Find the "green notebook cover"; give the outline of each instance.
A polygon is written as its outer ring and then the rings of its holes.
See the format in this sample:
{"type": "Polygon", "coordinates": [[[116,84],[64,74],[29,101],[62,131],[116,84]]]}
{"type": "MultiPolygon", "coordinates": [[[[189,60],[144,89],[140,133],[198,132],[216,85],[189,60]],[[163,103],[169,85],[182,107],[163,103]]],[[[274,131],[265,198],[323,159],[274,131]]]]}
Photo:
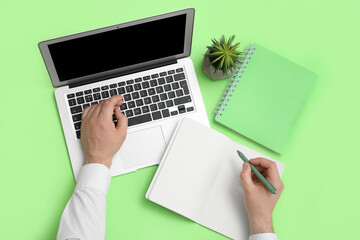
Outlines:
{"type": "Polygon", "coordinates": [[[311,93],[317,78],[315,74],[255,43],[251,47],[239,71],[235,77],[215,117],[215,121],[255,141],[276,152],[281,153],[284,149],[297,119],[307,99],[311,93]]]}

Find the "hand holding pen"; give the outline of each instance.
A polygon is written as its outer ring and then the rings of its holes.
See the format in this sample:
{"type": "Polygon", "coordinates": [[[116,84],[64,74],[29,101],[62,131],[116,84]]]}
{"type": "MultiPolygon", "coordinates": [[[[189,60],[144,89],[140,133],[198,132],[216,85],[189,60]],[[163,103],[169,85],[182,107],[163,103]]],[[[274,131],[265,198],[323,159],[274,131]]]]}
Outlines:
{"type": "Polygon", "coordinates": [[[272,213],[277,202],[284,188],[284,185],[280,177],[276,164],[272,161],[262,158],[250,159],[250,162],[273,187],[276,188],[276,194],[273,194],[258,178],[251,169],[249,163],[244,162],[242,171],[240,177],[244,193],[244,202],[247,210],[250,226],[250,235],[265,232],[273,232],[272,219],[272,213]]]}

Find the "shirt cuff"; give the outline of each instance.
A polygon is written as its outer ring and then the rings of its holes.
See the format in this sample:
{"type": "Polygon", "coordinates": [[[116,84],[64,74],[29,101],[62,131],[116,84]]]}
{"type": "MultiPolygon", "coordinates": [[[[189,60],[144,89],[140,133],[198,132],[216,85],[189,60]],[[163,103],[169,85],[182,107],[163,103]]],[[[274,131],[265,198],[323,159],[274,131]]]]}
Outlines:
{"type": "Polygon", "coordinates": [[[87,164],[82,166],[79,173],[79,176],[76,188],[93,188],[97,189],[101,191],[107,195],[111,179],[111,174],[109,168],[102,164],[94,163],[90,163],[92,164],[87,164]]]}
{"type": "Polygon", "coordinates": [[[250,240],[278,240],[278,238],[276,234],[274,233],[262,233],[260,234],[255,234],[250,236],[249,239],[250,240]]]}

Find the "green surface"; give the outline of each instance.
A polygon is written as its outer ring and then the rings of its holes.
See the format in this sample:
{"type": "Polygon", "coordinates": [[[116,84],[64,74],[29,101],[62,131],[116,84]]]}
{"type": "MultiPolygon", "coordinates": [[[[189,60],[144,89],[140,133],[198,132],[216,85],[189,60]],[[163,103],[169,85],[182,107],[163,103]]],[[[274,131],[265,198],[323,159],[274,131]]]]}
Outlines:
{"type": "MultiPolygon", "coordinates": [[[[307,239],[356,239],[359,235],[360,211],[359,174],[360,162],[359,152],[360,120],[359,105],[360,101],[359,60],[360,51],[359,16],[360,2],[355,0],[333,1],[288,1],[141,1],[22,1],[0,0],[0,87],[2,91],[0,95],[0,156],[1,162],[0,239],[55,239],[61,214],[73,190],[75,184],[54,97],[54,91],[37,47],[39,41],[87,30],[189,7],[196,9],[192,54],[211,126],[238,142],[286,163],[283,178],[285,189],[274,213],[274,225],[280,239],[302,240],[307,239]],[[280,156],[215,123],[213,111],[228,81],[211,82],[201,71],[203,55],[212,37],[218,37],[222,35],[237,34],[236,40],[248,44],[254,41],[308,69],[319,75],[319,82],[305,113],[301,118],[285,152],[280,156]]],[[[111,182],[108,199],[106,239],[227,239],[222,236],[146,200],[144,196],[157,167],[150,167],[127,175],[116,177],[111,182]]],[[[166,36],[145,36],[159,38],[159,41],[166,41],[166,36]]]]}

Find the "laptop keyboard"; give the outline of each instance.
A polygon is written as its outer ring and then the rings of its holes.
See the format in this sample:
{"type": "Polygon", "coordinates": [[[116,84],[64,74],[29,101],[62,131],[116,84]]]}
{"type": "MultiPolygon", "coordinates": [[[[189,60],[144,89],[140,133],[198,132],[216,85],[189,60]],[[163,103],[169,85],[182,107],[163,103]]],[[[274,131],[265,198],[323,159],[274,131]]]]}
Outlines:
{"type": "MultiPolygon", "coordinates": [[[[116,95],[123,95],[124,103],[120,108],[121,112],[128,117],[128,126],[132,126],[143,123],[174,116],[188,112],[194,111],[194,107],[190,93],[185,73],[183,68],[177,68],[177,69],[161,72],[147,76],[140,77],[87,90],[72,93],[67,95],[68,101],[77,138],[80,139],[81,117],[83,110],[91,105],[97,104],[101,101],[116,95]]],[[[117,121],[113,115],[113,120],[115,125],[117,121]]]]}

